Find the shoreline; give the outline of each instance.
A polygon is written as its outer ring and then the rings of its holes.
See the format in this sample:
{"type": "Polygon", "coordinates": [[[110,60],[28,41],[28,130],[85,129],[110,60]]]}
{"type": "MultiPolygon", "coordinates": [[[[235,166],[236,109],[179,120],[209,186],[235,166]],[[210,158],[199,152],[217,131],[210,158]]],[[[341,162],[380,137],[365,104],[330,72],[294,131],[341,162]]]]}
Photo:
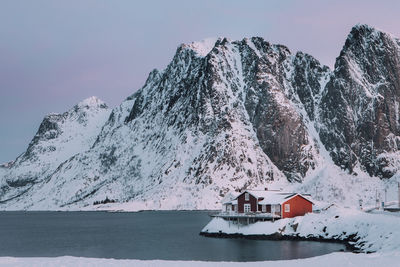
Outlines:
{"type": "Polygon", "coordinates": [[[399,251],[400,247],[400,233],[397,228],[400,221],[400,215],[388,213],[366,213],[355,209],[345,208],[333,207],[320,213],[310,213],[299,217],[281,219],[274,222],[257,222],[252,224],[239,226],[235,224],[233,225],[221,218],[214,218],[200,231],[203,236],[213,237],[240,238],[274,240],[294,240],[305,241],[336,242],[344,244],[349,251],[356,253],[371,253],[378,252],[399,251]]]}
{"type": "Polygon", "coordinates": [[[341,252],[361,253],[365,253],[369,254],[375,252],[365,252],[355,246],[356,245],[350,244],[353,242],[355,243],[358,239],[356,233],[344,239],[334,238],[323,238],[322,236],[318,237],[313,236],[305,237],[297,235],[284,235],[277,233],[267,235],[265,234],[253,234],[247,235],[239,233],[228,234],[223,232],[213,233],[203,232],[202,230],[199,235],[210,238],[228,238],[239,239],[260,240],[283,241],[283,240],[296,241],[309,241],[320,242],[335,243],[339,243],[345,245],[346,250],[341,252]]]}
{"type": "Polygon", "coordinates": [[[188,209],[163,209],[159,210],[155,209],[151,209],[131,210],[124,210],[102,209],[90,209],[84,210],[86,209],[74,210],[33,210],[27,209],[29,210],[20,209],[22,210],[0,210],[0,212],[27,212],[25,213],[34,212],[66,212],[64,213],[73,212],[98,212],[119,213],[130,213],[151,212],[205,212],[216,212],[220,210],[215,210],[195,209],[192,210],[188,209]]]}
{"type": "Polygon", "coordinates": [[[339,266],[345,267],[364,266],[384,266],[391,267],[397,266],[400,259],[400,252],[385,253],[376,255],[372,254],[360,254],[341,252],[337,252],[309,258],[272,261],[238,262],[217,261],[182,261],[160,260],[111,259],[99,258],[89,258],[68,256],[52,257],[0,257],[0,265],[11,266],[25,266],[29,267],[33,265],[38,266],[90,266],[124,266],[147,267],[153,266],[156,267],[164,266],[169,267],[180,267],[184,266],[197,267],[211,267],[215,266],[232,267],[274,267],[272,266],[289,267],[318,266],[334,267],[339,266]]]}

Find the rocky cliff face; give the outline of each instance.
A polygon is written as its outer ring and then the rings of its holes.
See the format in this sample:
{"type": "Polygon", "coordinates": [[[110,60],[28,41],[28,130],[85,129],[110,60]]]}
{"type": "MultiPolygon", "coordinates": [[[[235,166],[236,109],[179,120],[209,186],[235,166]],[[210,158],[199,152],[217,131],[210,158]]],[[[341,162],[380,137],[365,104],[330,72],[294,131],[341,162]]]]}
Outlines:
{"type": "Polygon", "coordinates": [[[366,25],[357,25],[352,30],[348,37],[339,57],[337,58],[333,75],[327,86],[321,105],[321,120],[323,124],[321,132],[321,139],[329,151],[336,164],[351,171],[356,164],[360,164],[364,170],[370,174],[386,178],[393,176],[397,171],[397,164],[399,145],[399,107],[400,85],[400,41],[388,34],[376,30],[366,25]]]}
{"type": "Polygon", "coordinates": [[[340,167],[352,171],[356,165],[373,175],[388,177],[396,173],[399,112],[398,108],[399,72],[399,40],[365,26],[360,25],[353,28],[339,57],[333,72],[311,56],[300,52],[293,54],[284,46],[271,44],[261,38],[255,38],[233,41],[221,38],[211,42],[184,44],[180,46],[171,62],[164,71],[153,70],[143,87],[110,112],[102,105],[89,105],[90,112],[82,112],[82,104],[65,114],[46,117],[28,148],[11,166],[4,166],[0,199],[3,208],[53,209],[93,206],[94,201],[103,201],[106,197],[122,202],[138,201],[150,208],[175,208],[186,209],[219,207],[219,201],[228,191],[268,185],[285,186],[292,182],[303,182],[312,171],[331,163],[331,158],[340,167]],[[69,133],[82,133],[81,139],[69,133]],[[78,140],[85,145],[72,146],[78,140]],[[60,154],[56,161],[48,159],[60,154]],[[77,147],[71,152],[67,147],[77,147]]]}
{"type": "Polygon", "coordinates": [[[271,45],[260,38],[252,38],[248,43],[244,42],[243,49],[243,66],[245,86],[245,106],[254,130],[255,130],[261,146],[264,152],[287,177],[291,181],[301,181],[309,169],[315,167],[318,154],[318,149],[313,137],[310,133],[307,124],[314,120],[314,104],[318,102],[325,83],[330,71],[328,67],[322,65],[311,56],[299,53],[293,56],[286,47],[279,45],[271,45]]]}

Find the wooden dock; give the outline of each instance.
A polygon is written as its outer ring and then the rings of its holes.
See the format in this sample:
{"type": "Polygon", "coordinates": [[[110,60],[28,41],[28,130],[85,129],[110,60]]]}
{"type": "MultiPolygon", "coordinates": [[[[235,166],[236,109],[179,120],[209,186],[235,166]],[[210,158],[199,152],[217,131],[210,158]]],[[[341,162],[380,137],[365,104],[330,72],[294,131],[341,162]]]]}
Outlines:
{"type": "Polygon", "coordinates": [[[258,221],[273,221],[281,218],[280,214],[278,213],[273,214],[271,213],[263,213],[259,212],[255,213],[254,212],[246,213],[224,212],[221,212],[217,213],[210,214],[209,213],[210,217],[218,218],[222,218],[229,221],[236,222],[239,224],[247,224],[254,223],[258,221]]]}

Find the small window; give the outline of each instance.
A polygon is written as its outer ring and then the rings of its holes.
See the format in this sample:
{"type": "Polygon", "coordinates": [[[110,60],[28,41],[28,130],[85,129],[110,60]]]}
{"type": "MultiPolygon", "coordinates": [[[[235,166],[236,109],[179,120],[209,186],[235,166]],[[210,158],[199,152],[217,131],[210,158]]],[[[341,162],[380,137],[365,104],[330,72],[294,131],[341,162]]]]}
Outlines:
{"type": "Polygon", "coordinates": [[[290,204],[285,204],[284,207],[284,211],[286,212],[290,212],[290,204]]]}
{"type": "Polygon", "coordinates": [[[249,201],[249,193],[245,193],[245,201],[249,201]]]}
{"type": "Polygon", "coordinates": [[[244,204],[244,212],[246,213],[251,211],[251,204],[244,204]]]}

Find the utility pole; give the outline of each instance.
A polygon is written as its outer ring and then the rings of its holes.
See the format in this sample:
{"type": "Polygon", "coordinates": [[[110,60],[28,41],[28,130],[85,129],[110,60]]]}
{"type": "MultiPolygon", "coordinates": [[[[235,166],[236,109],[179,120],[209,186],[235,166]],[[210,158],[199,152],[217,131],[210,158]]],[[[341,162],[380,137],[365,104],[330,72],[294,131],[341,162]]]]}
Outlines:
{"type": "Polygon", "coordinates": [[[385,193],[385,203],[387,203],[387,187],[386,186],[384,191],[385,193]]]}
{"type": "Polygon", "coordinates": [[[400,209],[400,182],[398,182],[398,205],[400,209]]]}

